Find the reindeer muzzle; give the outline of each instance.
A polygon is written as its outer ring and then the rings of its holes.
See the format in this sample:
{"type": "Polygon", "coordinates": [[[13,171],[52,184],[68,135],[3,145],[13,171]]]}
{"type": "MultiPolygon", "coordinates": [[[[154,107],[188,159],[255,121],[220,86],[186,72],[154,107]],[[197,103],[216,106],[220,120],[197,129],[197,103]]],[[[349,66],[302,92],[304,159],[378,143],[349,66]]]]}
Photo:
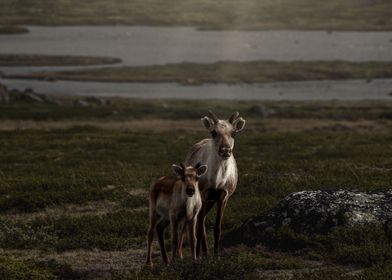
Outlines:
{"type": "Polygon", "coordinates": [[[192,197],[195,193],[195,189],[190,187],[187,187],[186,190],[186,194],[190,197],[192,197]]]}
{"type": "Polygon", "coordinates": [[[231,156],[232,152],[231,148],[227,146],[221,146],[219,149],[219,153],[220,157],[221,157],[226,160],[227,159],[231,156]]]}

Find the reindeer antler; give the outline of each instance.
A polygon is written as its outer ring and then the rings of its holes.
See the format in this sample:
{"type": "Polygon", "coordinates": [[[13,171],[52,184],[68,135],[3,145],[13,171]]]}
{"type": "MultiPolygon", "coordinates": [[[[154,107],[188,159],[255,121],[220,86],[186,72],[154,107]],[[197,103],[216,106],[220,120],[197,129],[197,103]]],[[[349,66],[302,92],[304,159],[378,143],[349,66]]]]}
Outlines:
{"type": "Polygon", "coordinates": [[[210,110],[209,109],[208,113],[210,117],[213,121],[214,123],[218,123],[219,120],[217,116],[210,110]]]}
{"type": "Polygon", "coordinates": [[[232,123],[239,117],[239,112],[234,112],[229,119],[229,122],[232,123]]]}

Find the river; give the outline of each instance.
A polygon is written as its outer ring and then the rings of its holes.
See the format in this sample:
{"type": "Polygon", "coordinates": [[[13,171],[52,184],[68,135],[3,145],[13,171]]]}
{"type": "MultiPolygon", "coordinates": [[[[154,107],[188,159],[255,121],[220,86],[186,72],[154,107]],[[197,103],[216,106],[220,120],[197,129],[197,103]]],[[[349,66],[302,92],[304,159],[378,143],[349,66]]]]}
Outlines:
{"type": "MultiPolygon", "coordinates": [[[[356,62],[363,61],[392,61],[392,32],[296,31],[285,30],[275,31],[202,31],[188,27],[141,27],[119,26],[100,26],[48,27],[28,26],[30,33],[22,35],[0,35],[0,53],[70,55],[110,56],[120,58],[123,62],[114,66],[124,65],[135,66],[185,62],[193,62],[208,63],[225,60],[241,61],[262,60],[288,61],[343,60],[356,62]]],[[[392,79],[383,79],[370,81],[358,80],[331,81],[286,82],[248,85],[235,85],[213,84],[198,86],[184,86],[172,83],[157,84],[80,82],[64,81],[51,82],[24,80],[12,80],[2,79],[3,83],[10,87],[20,88],[29,87],[46,94],[113,96],[147,98],[239,99],[300,100],[328,100],[335,99],[348,100],[371,99],[391,99],[392,79]]],[[[47,70],[63,70],[87,67],[33,67],[0,67],[0,71],[11,74],[25,72],[47,70]]]]}

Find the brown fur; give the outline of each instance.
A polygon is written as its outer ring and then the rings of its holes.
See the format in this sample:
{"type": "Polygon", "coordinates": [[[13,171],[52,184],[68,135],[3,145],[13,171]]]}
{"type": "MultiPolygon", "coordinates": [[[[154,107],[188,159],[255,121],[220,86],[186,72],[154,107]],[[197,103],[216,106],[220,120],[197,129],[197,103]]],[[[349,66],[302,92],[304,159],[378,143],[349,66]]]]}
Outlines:
{"type": "Polygon", "coordinates": [[[207,166],[186,167],[173,165],[174,169],[180,176],[179,178],[167,177],[160,177],[150,188],[150,225],[148,230],[147,239],[148,244],[147,249],[147,258],[146,263],[152,266],[151,249],[153,238],[156,230],[163,260],[167,265],[169,261],[164,243],[164,229],[171,223],[172,243],[172,250],[173,258],[177,257],[182,258],[182,247],[185,229],[188,227],[190,241],[192,253],[192,257],[196,260],[196,226],[197,216],[201,208],[202,203],[200,193],[198,187],[198,177],[207,170],[207,166]]]}
{"type": "Polygon", "coordinates": [[[160,195],[164,194],[167,195],[171,195],[173,191],[174,186],[178,179],[173,177],[169,177],[164,176],[160,178],[155,182],[155,183],[151,185],[150,190],[150,201],[154,202],[155,204],[157,199],[160,195]]]}

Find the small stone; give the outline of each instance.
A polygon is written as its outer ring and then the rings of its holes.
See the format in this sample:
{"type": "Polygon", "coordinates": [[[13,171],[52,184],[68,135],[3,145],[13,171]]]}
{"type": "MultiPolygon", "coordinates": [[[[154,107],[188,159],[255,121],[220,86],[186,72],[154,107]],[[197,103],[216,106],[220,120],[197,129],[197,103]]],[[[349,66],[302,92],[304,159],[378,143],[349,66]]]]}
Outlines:
{"type": "Polygon", "coordinates": [[[83,100],[78,99],[76,100],[72,103],[76,106],[84,107],[88,107],[90,106],[89,103],[83,100]]]}
{"type": "Polygon", "coordinates": [[[249,108],[249,112],[260,116],[264,118],[271,116],[275,114],[275,110],[268,108],[262,105],[254,105],[249,108]]]}
{"type": "Polygon", "coordinates": [[[6,87],[0,83],[0,104],[8,104],[10,100],[10,96],[6,87]]]}
{"type": "Polygon", "coordinates": [[[104,99],[99,98],[92,96],[91,97],[87,97],[83,99],[85,102],[96,105],[105,105],[106,103],[104,99]]]}

